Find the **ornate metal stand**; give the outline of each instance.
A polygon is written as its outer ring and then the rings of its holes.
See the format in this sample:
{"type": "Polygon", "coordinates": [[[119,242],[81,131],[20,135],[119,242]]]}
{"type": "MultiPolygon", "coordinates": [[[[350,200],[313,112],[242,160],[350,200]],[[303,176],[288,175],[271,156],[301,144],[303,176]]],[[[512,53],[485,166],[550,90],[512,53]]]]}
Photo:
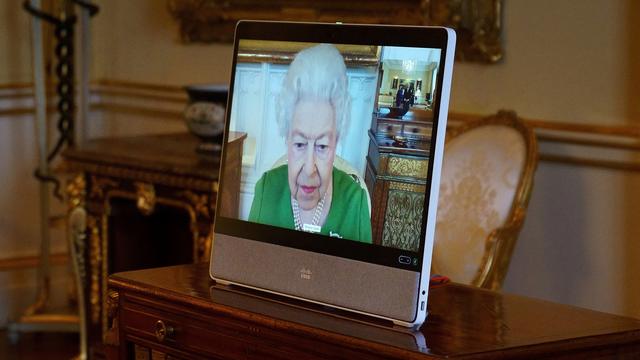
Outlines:
{"type": "MultiPolygon", "coordinates": [[[[80,102],[80,118],[83,122],[88,114],[88,56],[89,52],[88,19],[99,11],[96,6],[81,0],[63,0],[64,10],[58,18],[40,10],[40,0],[30,0],[23,3],[23,7],[32,17],[32,46],[38,156],[38,167],[35,172],[35,177],[40,181],[40,218],[41,242],[36,301],[24,313],[18,322],[9,325],[9,336],[12,341],[17,341],[19,333],[37,331],[76,332],[84,328],[84,306],[83,278],[85,273],[81,262],[74,260],[82,257],[86,224],[86,217],[81,206],[71,208],[68,216],[67,231],[77,293],[71,297],[76,298],[79,305],[79,315],[73,313],[46,313],[50,295],[50,240],[49,227],[51,223],[49,196],[49,182],[54,184],[54,194],[59,200],[63,200],[59,188],[59,180],[51,173],[49,165],[56,157],[62,148],[84,138],[84,126],[80,137],[74,135],[74,111],[76,111],[74,97],[74,71],[73,62],[74,26],[76,19],[70,5],[74,3],[80,6],[81,31],[82,37],[81,41],[80,102]],[[50,152],[48,143],[46,105],[46,81],[44,73],[44,64],[42,26],[42,21],[53,25],[56,40],[55,53],[57,60],[55,71],[58,81],[56,89],[58,100],[57,108],[59,117],[57,126],[58,139],[50,152]]],[[[87,359],[86,334],[81,330],[80,359],[87,359]]]]}

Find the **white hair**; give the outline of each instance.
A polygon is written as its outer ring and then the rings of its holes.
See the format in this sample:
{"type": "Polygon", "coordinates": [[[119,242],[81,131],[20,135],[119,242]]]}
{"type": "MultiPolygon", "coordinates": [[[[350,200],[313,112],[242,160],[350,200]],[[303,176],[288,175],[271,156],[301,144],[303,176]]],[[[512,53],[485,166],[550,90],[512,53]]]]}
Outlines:
{"type": "Polygon", "coordinates": [[[276,106],[276,115],[281,135],[287,139],[292,121],[293,112],[297,103],[301,100],[311,99],[329,101],[334,111],[337,135],[339,139],[341,134],[345,133],[350,119],[351,101],[348,90],[348,80],[344,60],[341,54],[332,44],[322,44],[301,50],[291,63],[284,81],[282,89],[276,106]]]}

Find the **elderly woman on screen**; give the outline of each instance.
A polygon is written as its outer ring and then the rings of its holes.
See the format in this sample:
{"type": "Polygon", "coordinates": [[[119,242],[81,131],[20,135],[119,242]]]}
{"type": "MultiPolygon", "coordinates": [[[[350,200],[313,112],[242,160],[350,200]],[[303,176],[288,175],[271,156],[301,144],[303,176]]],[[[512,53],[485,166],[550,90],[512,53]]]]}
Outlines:
{"type": "Polygon", "coordinates": [[[323,44],[299,51],[289,68],[277,105],[277,117],[281,135],[286,139],[288,163],[265,172],[257,183],[248,221],[371,243],[371,224],[369,215],[368,194],[352,177],[334,166],[337,144],[341,136],[347,129],[351,110],[346,67],[342,56],[333,45],[323,44]]]}

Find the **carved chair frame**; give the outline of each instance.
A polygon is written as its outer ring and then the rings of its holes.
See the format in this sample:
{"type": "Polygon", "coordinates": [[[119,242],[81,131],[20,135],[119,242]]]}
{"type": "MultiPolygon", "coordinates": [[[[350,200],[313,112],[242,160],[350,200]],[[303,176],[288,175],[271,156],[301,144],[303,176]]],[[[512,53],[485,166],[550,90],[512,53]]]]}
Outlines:
{"type": "Polygon", "coordinates": [[[538,161],[538,146],[534,132],[518,118],[516,113],[512,111],[500,110],[499,112],[479,120],[470,122],[447,130],[446,143],[471,130],[488,125],[497,125],[510,127],[516,130],[521,134],[525,144],[525,161],[516,190],[510,211],[503,225],[491,231],[485,242],[485,251],[479,267],[471,285],[498,291],[501,288],[508,269],[515,244],[524,221],[533,186],[533,180],[538,161]]]}

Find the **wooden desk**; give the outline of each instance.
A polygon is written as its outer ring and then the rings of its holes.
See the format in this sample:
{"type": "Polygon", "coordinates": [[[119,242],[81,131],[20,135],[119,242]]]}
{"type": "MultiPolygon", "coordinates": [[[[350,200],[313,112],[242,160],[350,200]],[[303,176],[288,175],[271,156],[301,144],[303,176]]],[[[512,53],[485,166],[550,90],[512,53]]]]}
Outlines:
{"type": "MultiPolygon", "coordinates": [[[[116,272],[204,261],[209,260],[213,221],[217,195],[224,202],[238,205],[239,181],[230,183],[238,186],[227,193],[227,197],[217,194],[220,154],[202,155],[195,152],[199,139],[187,133],[175,134],[149,135],[95,139],[65,151],[63,156],[70,171],[77,174],[70,182],[67,188],[70,210],[80,206],[87,211],[87,227],[86,242],[78,251],[79,256],[74,261],[79,265],[82,276],[87,322],[83,330],[88,333],[91,354],[101,355],[102,335],[107,326],[105,306],[107,275],[116,272]]],[[[239,179],[243,144],[246,134],[233,132],[229,136],[228,178],[239,179]]]]}
{"type": "Polygon", "coordinates": [[[107,333],[107,353],[114,359],[152,358],[189,359],[214,358],[275,358],[286,359],[309,358],[353,359],[370,358],[374,359],[493,358],[554,358],[599,357],[640,358],[640,321],[589,310],[459,285],[450,284],[432,289],[428,304],[430,315],[419,333],[401,332],[331,316],[294,302],[284,305],[274,300],[261,299],[252,294],[219,290],[208,277],[208,264],[195,264],[114,274],[109,278],[111,325],[107,333]],[[161,342],[156,331],[167,334],[161,342]]]}

